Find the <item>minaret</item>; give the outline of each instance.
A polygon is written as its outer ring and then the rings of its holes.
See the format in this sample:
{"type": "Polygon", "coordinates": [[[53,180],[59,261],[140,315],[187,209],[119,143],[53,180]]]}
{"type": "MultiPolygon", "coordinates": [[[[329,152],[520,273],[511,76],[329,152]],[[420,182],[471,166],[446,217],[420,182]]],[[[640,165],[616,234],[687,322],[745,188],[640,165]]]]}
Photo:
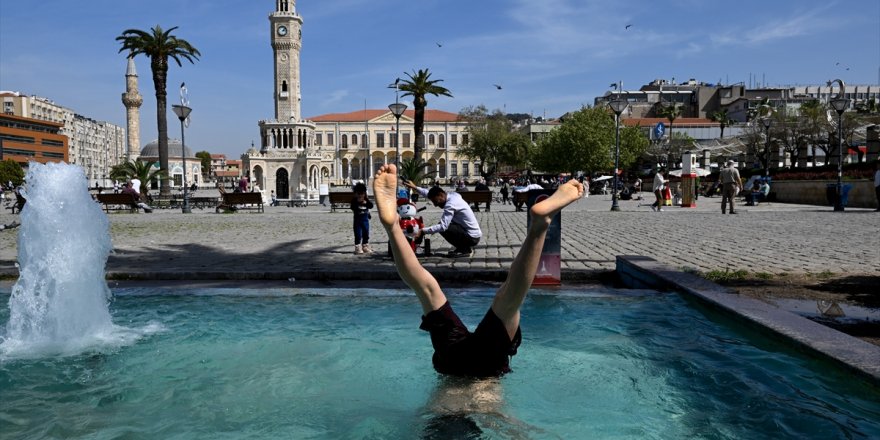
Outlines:
{"type": "Polygon", "coordinates": [[[143,104],[143,99],[138,90],[138,79],[133,58],[129,56],[126,74],[126,92],[122,94],[122,101],[126,108],[127,116],[127,133],[128,143],[126,157],[127,160],[134,160],[138,158],[140,153],[139,128],[139,107],[143,104]]]}
{"type": "Polygon", "coordinates": [[[276,11],[270,15],[270,25],[271,41],[274,57],[274,80],[275,117],[276,121],[293,122],[300,121],[302,117],[300,110],[301,105],[300,82],[300,56],[302,32],[301,31],[303,20],[295,11],[295,0],[276,0],[276,11]]]}

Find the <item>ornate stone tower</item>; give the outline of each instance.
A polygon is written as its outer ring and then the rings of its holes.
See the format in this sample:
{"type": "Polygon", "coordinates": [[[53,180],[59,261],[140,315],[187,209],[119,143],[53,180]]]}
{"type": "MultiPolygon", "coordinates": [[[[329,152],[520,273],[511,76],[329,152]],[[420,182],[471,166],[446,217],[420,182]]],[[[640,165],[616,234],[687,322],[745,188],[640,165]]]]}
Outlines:
{"type": "Polygon", "coordinates": [[[302,38],[302,18],[295,13],[295,0],[276,0],[276,11],[269,16],[270,26],[271,43],[274,55],[275,119],[280,121],[301,120],[300,65],[300,54],[302,38]]]}
{"type": "Polygon", "coordinates": [[[126,155],[128,160],[134,160],[138,158],[140,153],[139,128],[139,107],[143,104],[143,99],[138,90],[138,79],[133,58],[129,56],[126,74],[126,92],[122,94],[122,101],[126,108],[127,114],[127,134],[128,142],[126,155]]]}

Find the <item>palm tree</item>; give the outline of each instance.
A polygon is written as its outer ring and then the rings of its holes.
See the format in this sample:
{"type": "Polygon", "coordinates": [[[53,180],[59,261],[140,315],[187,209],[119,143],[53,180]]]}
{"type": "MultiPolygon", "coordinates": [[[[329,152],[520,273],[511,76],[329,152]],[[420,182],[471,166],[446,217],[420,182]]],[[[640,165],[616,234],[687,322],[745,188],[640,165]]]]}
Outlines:
{"type": "Polygon", "coordinates": [[[111,168],[110,177],[115,180],[126,181],[136,178],[141,181],[140,188],[137,189],[140,194],[147,194],[149,182],[157,178],[164,177],[168,174],[160,169],[154,169],[155,162],[143,162],[136,159],[131,161],[115,165],[111,168]]]}
{"type": "Polygon", "coordinates": [[[721,132],[719,138],[723,138],[725,128],[732,125],[737,122],[729,116],[727,108],[717,110],[710,115],[710,120],[720,123],[721,132]]]}
{"type": "MultiPolygon", "coordinates": [[[[425,161],[418,157],[402,159],[398,173],[401,179],[408,180],[419,186],[421,186],[425,181],[436,173],[436,171],[429,171],[429,165],[425,161]]],[[[414,202],[418,202],[418,193],[411,193],[411,197],[414,202]]],[[[407,191],[410,192],[409,188],[407,191]]]]}
{"type": "Polygon", "coordinates": [[[168,59],[172,58],[178,65],[182,67],[181,58],[193,63],[200,56],[200,52],[188,42],[171,34],[177,27],[164,30],[158,25],[151,29],[152,33],[136,29],[125,30],[116,40],[122,42],[122,47],[119,52],[128,51],[130,58],[142,54],[151,59],[151,68],[157,105],[158,139],[159,160],[160,168],[164,173],[162,177],[159,194],[166,195],[170,193],[170,184],[167,177],[168,165],[168,132],[166,111],[168,59]]]}
{"type": "Polygon", "coordinates": [[[409,79],[404,79],[399,87],[399,89],[405,92],[402,96],[412,96],[414,109],[414,131],[415,137],[414,156],[420,159],[424,144],[423,134],[424,126],[425,110],[427,106],[427,101],[425,97],[428,95],[453,97],[449,89],[436,85],[444,80],[430,80],[431,73],[426,69],[422,69],[412,74],[406,73],[409,79]]]}

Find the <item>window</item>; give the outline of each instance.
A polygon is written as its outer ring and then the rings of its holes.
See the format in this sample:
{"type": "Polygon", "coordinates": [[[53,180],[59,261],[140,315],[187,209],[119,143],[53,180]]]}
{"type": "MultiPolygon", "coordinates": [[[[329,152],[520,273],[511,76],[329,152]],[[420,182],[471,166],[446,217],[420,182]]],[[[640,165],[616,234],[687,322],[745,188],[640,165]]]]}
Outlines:
{"type": "Polygon", "coordinates": [[[347,147],[348,149],[348,136],[344,134],[343,134],[341,138],[341,144],[340,148],[346,149],[347,147]]]}
{"type": "Polygon", "coordinates": [[[468,134],[463,134],[462,137],[462,144],[467,145],[469,142],[469,138],[468,134]]]}
{"type": "Polygon", "coordinates": [[[468,176],[470,175],[469,168],[469,163],[467,162],[463,162],[462,165],[462,175],[464,176],[468,176]]]}
{"type": "Polygon", "coordinates": [[[327,145],[331,146],[335,145],[334,140],[334,134],[332,133],[328,133],[327,136],[327,145]]]}
{"type": "Polygon", "coordinates": [[[363,148],[367,148],[368,146],[368,135],[366,134],[361,135],[362,139],[361,140],[361,147],[363,148]]]}
{"type": "Polygon", "coordinates": [[[410,148],[410,134],[408,133],[404,133],[403,136],[403,148],[410,148]]]}
{"type": "Polygon", "coordinates": [[[446,147],[445,139],[445,135],[441,135],[443,134],[439,135],[439,148],[441,149],[445,149],[446,147]]]}
{"type": "Polygon", "coordinates": [[[384,133],[377,133],[376,136],[376,144],[377,148],[384,148],[384,133]]]}
{"type": "Polygon", "coordinates": [[[315,138],[315,144],[316,146],[320,146],[322,145],[323,135],[320,133],[316,133],[315,138]]]}
{"type": "Polygon", "coordinates": [[[52,146],[63,147],[64,145],[63,141],[54,140],[48,139],[41,139],[41,144],[43,145],[52,146]]]}
{"type": "Polygon", "coordinates": [[[430,136],[429,134],[428,141],[429,145],[435,145],[435,137],[432,133],[430,136]]]}
{"type": "Polygon", "coordinates": [[[452,176],[457,176],[458,174],[458,170],[457,163],[453,163],[452,162],[450,171],[452,176]]]}
{"type": "Polygon", "coordinates": [[[458,141],[458,135],[456,134],[452,134],[451,137],[451,144],[453,145],[457,145],[458,141]]]}
{"type": "Polygon", "coordinates": [[[352,145],[357,145],[358,143],[358,139],[357,135],[352,135],[351,137],[351,141],[352,145]]]}

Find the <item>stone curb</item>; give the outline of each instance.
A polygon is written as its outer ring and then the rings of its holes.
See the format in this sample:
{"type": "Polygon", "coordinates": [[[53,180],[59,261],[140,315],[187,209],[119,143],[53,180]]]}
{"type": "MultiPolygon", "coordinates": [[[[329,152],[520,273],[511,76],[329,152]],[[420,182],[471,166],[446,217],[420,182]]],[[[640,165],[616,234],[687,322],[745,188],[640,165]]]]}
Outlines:
{"type": "Polygon", "coordinates": [[[817,323],[768,303],[734,294],[730,290],[695,275],[675,270],[649,257],[623,255],[616,258],[617,273],[625,285],[632,288],[657,288],[677,291],[687,298],[696,300],[702,304],[765,330],[810,353],[831,360],[844,367],[875,383],[880,385],[880,347],[874,345],[817,323]]]}

